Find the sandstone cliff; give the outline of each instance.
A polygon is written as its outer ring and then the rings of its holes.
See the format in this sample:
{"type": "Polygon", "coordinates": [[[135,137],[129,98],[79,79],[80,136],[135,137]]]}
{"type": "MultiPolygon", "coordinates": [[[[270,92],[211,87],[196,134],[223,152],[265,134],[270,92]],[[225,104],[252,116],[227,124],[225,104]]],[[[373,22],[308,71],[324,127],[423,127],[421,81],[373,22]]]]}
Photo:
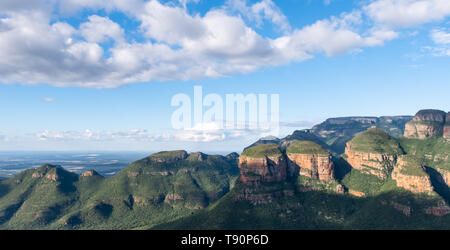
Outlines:
{"type": "Polygon", "coordinates": [[[433,193],[433,187],[430,178],[418,161],[406,156],[398,157],[397,163],[392,174],[392,179],[396,180],[397,186],[403,188],[412,192],[413,193],[424,193],[429,194],[433,193]]]}
{"type": "Polygon", "coordinates": [[[282,181],[286,179],[286,173],[287,165],[285,160],[282,155],[276,156],[252,157],[241,155],[239,159],[239,166],[241,173],[240,178],[243,183],[252,183],[256,184],[262,182],[273,182],[282,181]]]}
{"type": "Polygon", "coordinates": [[[405,137],[410,138],[425,139],[434,136],[442,137],[444,133],[444,128],[446,121],[446,114],[444,111],[428,109],[429,110],[422,110],[418,112],[415,116],[412,121],[408,122],[405,126],[405,130],[404,135],[405,137]]]}
{"type": "Polygon", "coordinates": [[[390,136],[384,131],[376,128],[371,128],[366,131],[357,135],[357,136],[347,143],[345,150],[345,156],[348,163],[354,168],[359,170],[364,173],[374,175],[382,179],[386,179],[394,167],[398,155],[402,155],[403,151],[396,140],[390,136]]]}
{"type": "Polygon", "coordinates": [[[290,169],[293,170],[298,169],[300,175],[315,179],[326,181],[330,180],[334,178],[334,165],[331,159],[331,154],[319,145],[313,142],[307,141],[296,141],[290,145],[287,149],[287,156],[289,160],[290,169]]]}
{"type": "Polygon", "coordinates": [[[284,196],[288,196],[293,195],[294,191],[285,188],[283,184],[286,180],[288,176],[287,167],[288,169],[286,158],[277,144],[261,144],[246,149],[239,158],[240,180],[243,184],[240,193],[236,196],[235,200],[245,200],[249,201],[253,204],[262,204],[269,203],[274,199],[284,196]],[[262,183],[272,183],[275,185],[259,185],[262,183]]]}
{"type": "Polygon", "coordinates": [[[446,139],[450,139],[450,112],[448,112],[446,116],[446,122],[444,128],[443,137],[446,139]]]}
{"type": "Polygon", "coordinates": [[[345,150],[345,154],[347,158],[347,162],[354,168],[359,170],[364,173],[374,175],[382,179],[388,178],[389,166],[393,165],[396,160],[396,155],[389,155],[378,153],[365,152],[359,151],[353,151],[352,146],[349,142],[345,150]]]}

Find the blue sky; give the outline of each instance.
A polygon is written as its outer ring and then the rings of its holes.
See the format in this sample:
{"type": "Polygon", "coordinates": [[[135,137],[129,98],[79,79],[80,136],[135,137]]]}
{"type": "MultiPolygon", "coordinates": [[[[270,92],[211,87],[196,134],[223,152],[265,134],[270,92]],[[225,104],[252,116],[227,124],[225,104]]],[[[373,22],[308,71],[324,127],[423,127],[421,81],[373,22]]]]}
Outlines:
{"type": "Polygon", "coordinates": [[[309,127],[330,117],[364,115],[372,116],[391,115],[412,115],[423,107],[450,111],[448,66],[450,61],[450,2],[435,0],[375,0],[371,1],[323,0],[189,1],[72,1],[34,1],[0,1],[0,107],[0,150],[166,150],[183,148],[192,151],[222,152],[238,151],[259,137],[260,133],[246,130],[240,132],[206,129],[183,131],[172,130],[171,115],[177,108],[170,105],[172,96],[181,92],[192,97],[194,86],[202,86],[204,94],[215,93],[223,97],[227,94],[280,94],[280,121],[298,126],[281,126],[280,137],[294,130],[309,127]]]}

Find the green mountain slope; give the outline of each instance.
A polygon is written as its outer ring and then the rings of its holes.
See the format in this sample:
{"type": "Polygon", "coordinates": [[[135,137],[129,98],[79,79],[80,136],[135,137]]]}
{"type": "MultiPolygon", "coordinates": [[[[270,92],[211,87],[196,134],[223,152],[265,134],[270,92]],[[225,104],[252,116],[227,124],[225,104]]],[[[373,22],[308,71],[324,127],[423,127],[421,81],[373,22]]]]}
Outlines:
{"type": "Polygon", "coordinates": [[[220,229],[224,230],[231,229],[263,230],[272,229],[450,229],[450,216],[439,217],[427,214],[425,209],[436,204],[437,200],[424,196],[417,196],[405,191],[388,191],[372,197],[358,198],[348,195],[339,195],[322,191],[297,192],[292,196],[279,198],[268,204],[252,205],[250,201],[236,200],[236,196],[240,193],[241,184],[237,184],[234,190],[213,205],[190,216],[156,226],[150,229],[158,230],[175,229],[191,230],[220,229]]]}
{"type": "Polygon", "coordinates": [[[30,169],[13,178],[0,182],[0,228],[11,229],[103,229],[132,229],[144,227],[175,219],[189,214],[197,209],[203,208],[225,195],[231,188],[238,175],[237,158],[233,155],[228,157],[198,153],[187,154],[183,151],[176,151],[156,154],[132,163],[112,178],[106,179],[94,172],[85,176],[80,176],[71,173],[58,166],[45,165],[37,169],[30,169]]]}

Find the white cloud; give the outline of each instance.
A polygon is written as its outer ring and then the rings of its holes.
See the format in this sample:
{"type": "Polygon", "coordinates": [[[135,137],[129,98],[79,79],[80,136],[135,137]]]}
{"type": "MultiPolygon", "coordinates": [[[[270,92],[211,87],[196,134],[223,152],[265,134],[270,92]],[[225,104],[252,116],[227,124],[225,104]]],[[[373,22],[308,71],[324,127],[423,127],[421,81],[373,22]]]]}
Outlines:
{"type": "MultiPolygon", "coordinates": [[[[30,84],[47,83],[57,86],[71,86],[108,88],[139,82],[201,79],[207,77],[220,77],[257,71],[261,68],[305,60],[312,58],[318,53],[334,56],[360,50],[365,47],[379,46],[399,36],[398,28],[411,26],[442,19],[450,13],[450,1],[434,0],[427,1],[409,0],[375,0],[358,10],[321,20],[300,28],[292,28],[281,10],[270,0],[261,0],[251,4],[241,0],[231,0],[220,8],[214,8],[203,14],[189,14],[185,6],[189,1],[170,2],[165,4],[155,0],[145,2],[140,0],[125,1],[77,0],[34,0],[32,1],[0,1],[0,71],[1,83],[15,83],[30,84]],[[125,29],[107,17],[92,15],[77,28],[65,22],[51,19],[59,12],[68,16],[84,8],[95,10],[119,11],[141,23],[139,29],[131,32],[139,32],[147,38],[140,42],[125,40],[125,29]],[[254,23],[270,22],[285,32],[282,36],[274,38],[264,37],[248,24],[248,20],[254,23]],[[102,47],[102,43],[109,40],[114,41],[112,47],[102,47]],[[370,17],[368,23],[364,16],[370,17]]],[[[435,32],[436,41],[445,41],[445,34],[435,32]]]]}
{"type": "Polygon", "coordinates": [[[450,1],[446,0],[376,0],[363,7],[363,9],[371,19],[380,25],[386,26],[392,28],[396,28],[411,27],[434,21],[439,21],[450,15],[450,1]]]}
{"type": "Polygon", "coordinates": [[[123,42],[123,36],[124,32],[122,28],[116,23],[112,21],[107,17],[102,17],[95,15],[88,17],[89,21],[81,24],[80,27],[80,32],[85,39],[89,42],[97,43],[106,41],[109,38],[119,42],[123,42]]]}
{"type": "Polygon", "coordinates": [[[286,32],[291,30],[291,27],[286,16],[282,12],[275,4],[272,0],[262,0],[253,4],[249,6],[247,4],[247,0],[228,0],[226,3],[227,7],[233,11],[236,11],[240,13],[250,20],[254,22],[259,26],[266,20],[269,21],[278,27],[283,31],[286,32]]]}
{"type": "Polygon", "coordinates": [[[432,30],[430,35],[435,44],[441,44],[446,45],[450,44],[450,33],[445,31],[446,30],[439,29],[435,29],[433,30],[432,30]]]}
{"type": "Polygon", "coordinates": [[[441,29],[435,29],[431,30],[430,35],[430,37],[434,44],[430,46],[424,46],[422,49],[425,53],[430,54],[433,56],[450,56],[450,33],[445,30],[446,29],[439,28],[441,29]]]}

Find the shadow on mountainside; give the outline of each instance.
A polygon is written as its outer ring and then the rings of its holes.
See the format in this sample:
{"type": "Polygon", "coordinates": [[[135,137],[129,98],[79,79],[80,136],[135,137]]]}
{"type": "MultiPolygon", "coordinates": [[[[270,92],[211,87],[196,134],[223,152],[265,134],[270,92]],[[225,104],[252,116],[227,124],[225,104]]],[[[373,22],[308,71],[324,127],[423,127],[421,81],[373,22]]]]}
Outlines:
{"type": "Polygon", "coordinates": [[[450,216],[435,216],[426,214],[424,209],[436,205],[436,199],[418,196],[405,191],[391,191],[382,193],[378,195],[360,198],[348,195],[342,195],[321,191],[295,192],[294,196],[286,196],[273,199],[271,202],[255,205],[250,201],[242,200],[237,198],[242,190],[242,184],[238,183],[236,187],[227,195],[206,209],[196,212],[192,215],[154,226],[150,230],[208,230],[216,229],[229,230],[265,230],[269,229],[282,230],[319,230],[349,230],[360,229],[367,230],[382,229],[386,230],[425,229],[450,229],[450,216]]]}
{"type": "Polygon", "coordinates": [[[2,225],[7,222],[12,218],[22,205],[23,203],[23,201],[19,202],[19,203],[11,205],[0,211],[0,225],[2,225]]]}
{"type": "Polygon", "coordinates": [[[335,166],[335,170],[334,168],[335,173],[335,177],[338,181],[342,181],[342,180],[352,169],[351,165],[343,158],[341,157],[333,157],[333,162],[335,166]]]}
{"type": "Polygon", "coordinates": [[[0,198],[1,198],[7,194],[10,190],[9,186],[6,185],[1,183],[0,181],[0,198]]]}
{"type": "Polygon", "coordinates": [[[443,197],[448,204],[450,204],[450,188],[445,182],[442,176],[438,171],[433,168],[429,167],[425,167],[425,169],[429,176],[433,187],[436,193],[437,193],[442,197],[443,197]]]}

